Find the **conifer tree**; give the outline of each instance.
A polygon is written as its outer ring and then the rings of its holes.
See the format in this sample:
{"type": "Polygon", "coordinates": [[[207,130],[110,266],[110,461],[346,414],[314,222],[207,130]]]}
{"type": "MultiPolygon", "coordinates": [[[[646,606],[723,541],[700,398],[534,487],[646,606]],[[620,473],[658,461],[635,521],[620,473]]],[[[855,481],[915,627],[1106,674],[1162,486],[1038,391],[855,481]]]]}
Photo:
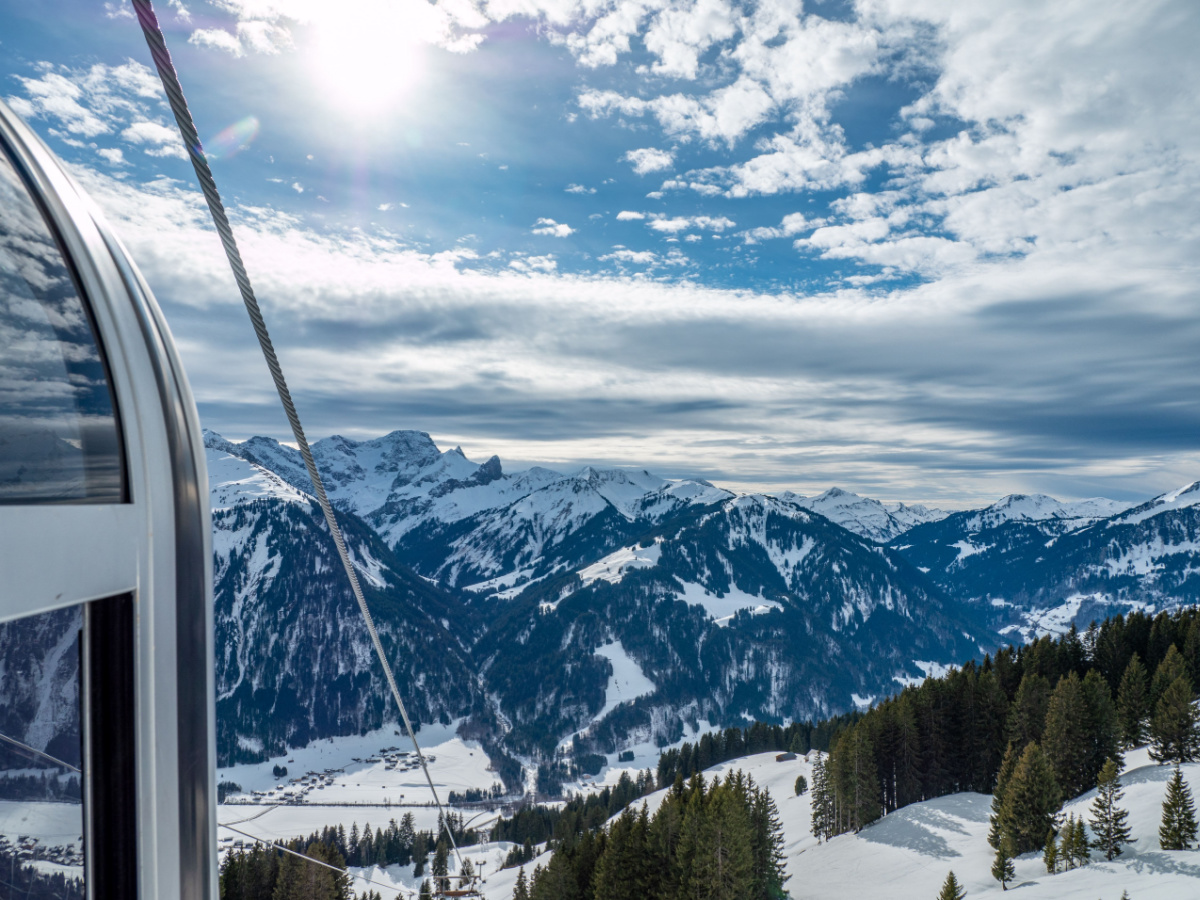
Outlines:
{"type": "Polygon", "coordinates": [[[813,779],[811,803],[812,834],[820,841],[830,839],[833,835],[833,800],[828,782],[827,757],[818,755],[813,767],[813,779]]]}
{"type": "Polygon", "coordinates": [[[1051,691],[1049,682],[1043,676],[1033,673],[1028,673],[1022,678],[1010,709],[1007,725],[1007,739],[1015,745],[1019,754],[1029,742],[1041,741],[1051,691]]]}
{"type": "Polygon", "coordinates": [[[786,872],[783,831],[776,804],[768,791],[755,789],[751,780],[747,799],[750,810],[752,833],[751,847],[753,862],[753,900],[773,900],[785,896],[784,885],[789,878],[786,872]]]}
{"type": "Polygon", "coordinates": [[[432,900],[433,896],[432,887],[430,882],[428,879],[424,879],[421,884],[418,895],[418,900],[432,900]]]}
{"type": "Polygon", "coordinates": [[[1156,706],[1150,729],[1151,737],[1150,757],[1157,762],[1176,763],[1192,762],[1200,758],[1200,731],[1194,706],[1190,680],[1184,675],[1180,675],[1165,689],[1156,706]]]}
{"type": "Polygon", "coordinates": [[[1006,837],[1002,840],[994,861],[991,872],[994,878],[1001,883],[1003,892],[1007,890],[1007,884],[1015,878],[1015,870],[1011,848],[1011,840],[1006,837]]]}
{"type": "Polygon", "coordinates": [[[1101,770],[1098,781],[1098,792],[1092,807],[1091,825],[1094,836],[1091,846],[1105,854],[1105,858],[1110,861],[1121,854],[1123,845],[1132,841],[1128,821],[1128,812],[1118,805],[1123,796],[1116,762],[1109,758],[1101,770]]]}
{"type": "Polygon", "coordinates": [[[1090,753],[1087,765],[1086,787],[1095,784],[1106,762],[1111,759],[1117,764],[1118,770],[1123,764],[1119,720],[1109,685],[1098,670],[1090,669],[1082,680],[1082,687],[1087,718],[1085,728],[1090,737],[1090,753]]]}
{"type": "Polygon", "coordinates": [[[1047,835],[1043,856],[1043,860],[1047,873],[1054,874],[1059,871],[1059,861],[1058,842],[1054,831],[1052,828],[1047,835]]]}
{"type": "Polygon", "coordinates": [[[878,818],[881,813],[880,800],[880,786],[873,745],[867,729],[860,723],[841,737],[830,759],[833,771],[830,779],[840,819],[839,826],[857,832],[878,818]]]}
{"type": "Polygon", "coordinates": [[[1189,692],[1194,689],[1186,663],[1176,646],[1171,644],[1155,671],[1151,686],[1150,702],[1152,710],[1165,692],[1175,680],[1181,677],[1186,679],[1189,692]]]}
{"type": "Polygon", "coordinates": [[[989,817],[990,827],[988,840],[990,845],[995,849],[999,849],[1001,845],[1000,824],[1000,812],[1003,802],[1006,789],[1019,758],[1019,753],[1014,744],[1010,742],[1002,760],[993,795],[991,813],[989,817]]]}
{"type": "Polygon", "coordinates": [[[794,789],[796,796],[801,796],[808,791],[808,783],[806,777],[802,774],[796,778],[794,789]]]}
{"type": "Polygon", "coordinates": [[[1050,699],[1046,716],[1042,747],[1055,773],[1055,777],[1065,796],[1072,798],[1088,788],[1088,765],[1091,755],[1090,736],[1087,732],[1087,712],[1080,679],[1074,671],[1060,680],[1050,699]]]}
{"type": "Polygon", "coordinates": [[[953,871],[950,871],[938,895],[937,900],[964,900],[966,893],[959,883],[953,871]]]}
{"type": "Polygon", "coordinates": [[[530,900],[528,885],[523,865],[518,872],[512,900],[530,900]]]}
{"type": "Polygon", "coordinates": [[[1147,723],[1150,710],[1148,699],[1149,691],[1148,674],[1138,654],[1134,652],[1122,677],[1118,691],[1117,709],[1122,745],[1129,750],[1145,743],[1147,723]]]}
{"type": "Polygon", "coordinates": [[[1072,814],[1062,830],[1062,836],[1059,854],[1064,866],[1068,870],[1078,868],[1090,861],[1087,838],[1082,818],[1077,818],[1072,814]]]}
{"type": "Polygon", "coordinates": [[[753,860],[751,852],[751,826],[745,805],[736,798],[728,785],[721,785],[711,792],[700,836],[700,851],[693,859],[690,880],[693,895],[711,900],[744,900],[752,895],[753,875],[753,860]]]}
{"type": "Polygon", "coordinates": [[[1055,816],[1061,804],[1061,792],[1046,756],[1037,743],[1030,743],[1023,751],[1007,786],[999,817],[999,834],[1001,839],[1008,837],[1012,842],[1012,849],[1016,855],[1041,849],[1045,834],[1053,825],[1055,816]]]}
{"type": "Polygon", "coordinates": [[[1197,820],[1192,796],[1189,788],[1182,776],[1178,763],[1174,769],[1172,778],[1168,785],[1166,796],[1163,804],[1162,823],[1159,830],[1160,845],[1163,850],[1188,850],[1197,839],[1197,820]]]}
{"type": "Polygon", "coordinates": [[[449,869],[449,848],[443,836],[438,841],[431,869],[435,884],[439,890],[443,891],[447,889],[448,882],[447,877],[449,869]]]}

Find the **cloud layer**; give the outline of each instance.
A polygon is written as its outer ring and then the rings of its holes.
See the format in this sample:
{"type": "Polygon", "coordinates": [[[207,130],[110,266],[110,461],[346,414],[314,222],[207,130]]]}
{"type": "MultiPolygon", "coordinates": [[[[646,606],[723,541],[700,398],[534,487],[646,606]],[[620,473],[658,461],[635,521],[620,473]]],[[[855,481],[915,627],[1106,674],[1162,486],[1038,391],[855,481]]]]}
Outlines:
{"type": "MultiPolygon", "coordinates": [[[[1187,3],[880,0],[831,5],[775,0],[740,5],[719,0],[462,0],[432,4],[392,4],[384,24],[463,58],[505,35],[500,23],[530,25],[578,66],[579,78],[519,188],[530,196],[492,246],[475,241],[479,220],[462,220],[459,240],[439,244],[396,230],[341,227],[253,196],[231,204],[244,250],[313,433],[372,434],[395,427],[419,427],[472,453],[529,461],[630,463],[742,485],[817,490],[834,483],[889,498],[969,503],[1011,490],[1043,490],[1063,496],[1151,494],[1200,475],[1200,404],[1193,382],[1200,239],[1200,104],[1189,86],[1200,81],[1199,29],[1187,3]],[[586,159],[572,177],[544,186],[536,169],[567,149],[586,159]],[[607,139],[594,149],[571,143],[577,119],[607,139]]],[[[148,174],[176,149],[154,79],[143,65],[123,61],[82,67],[46,64],[16,81],[13,106],[79,155],[78,174],[117,222],[168,311],[208,422],[234,435],[286,432],[197,195],[182,183],[148,174]]],[[[328,24],[323,3],[226,0],[187,28],[195,48],[214,55],[286,59],[328,24]]]]}

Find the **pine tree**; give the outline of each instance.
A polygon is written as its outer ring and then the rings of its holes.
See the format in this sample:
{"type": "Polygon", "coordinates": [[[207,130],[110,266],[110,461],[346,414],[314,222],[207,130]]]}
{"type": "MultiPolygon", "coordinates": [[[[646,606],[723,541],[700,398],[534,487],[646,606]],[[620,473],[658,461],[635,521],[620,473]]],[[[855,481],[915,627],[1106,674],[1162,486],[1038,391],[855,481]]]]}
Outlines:
{"type": "Polygon", "coordinates": [[[1072,813],[1068,819],[1062,830],[1062,835],[1059,855],[1065,869],[1071,870],[1086,864],[1090,859],[1086,834],[1082,818],[1077,819],[1072,813]]]}
{"type": "Polygon", "coordinates": [[[834,832],[833,800],[828,782],[827,757],[818,755],[813,767],[813,780],[811,802],[812,833],[819,841],[831,839],[834,832]]]}
{"type": "Polygon", "coordinates": [[[1198,729],[1197,714],[1192,702],[1193,697],[1190,681],[1186,676],[1180,675],[1165,689],[1156,706],[1150,730],[1151,736],[1150,757],[1157,762],[1176,763],[1192,762],[1200,758],[1200,733],[1198,729]]]}
{"type": "Polygon", "coordinates": [[[784,885],[790,876],[786,874],[783,830],[776,804],[768,791],[755,789],[751,780],[748,799],[751,813],[753,872],[753,900],[771,900],[786,896],[784,885]]]}
{"type": "Polygon", "coordinates": [[[1138,654],[1134,652],[1120,682],[1117,699],[1117,711],[1122,743],[1125,748],[1130,749],[1140,746],[1145,743],[1147,722],[1150,710],[1148,699],[1149,688],[1147,672],[1138,654]]]}
{"type": "Polygon", "coordinates": [[[1066,797],[1074,797],[1088,788],[1088,763],[1091,756],[1090,736],[1087,732],[1087,712],[1080,679],[1075,672],[1071,672],[1060,680],[1050,699],[1046,716],[1042,747],[1055,773],[1055,777],[1066,797]]]}
{"type": "Polygon", "coordinates": [[[1022,678],[1010,709],[1007,725],[1007,739],[1016,746],[1019,755],[1028,743],[1041,740],[1051,691],[1049,682],[1039,674],[1028,673],[1022,678]]]}
{"type": "Polygon", "coordinates": [[[428,879],[424,879],[421,884],[418,896],[418,900],[432,900],[433,896],[432,887],[430,882],[428,879]]]}
{"type": "Polygon", "coordinates": [[[1012,849],[1016,855],[1041,849],[1045,834],[1053,825],[1055,816],[1061,804],[1061,792],[1048,761],[1037,743],[1030,743],[1023,751],[1006,789],[998,820],[1000,839],[1007,837],[1012,841],[1012,849]]]}
{"type": "Polygon", "coordinates": [[[966,896],[966,892],[960,885],[952,870],[950,871],[936,900],[963,900],[966,896]]]}
{"type": "Polygon", "coordinates": [[[1054,830],[1052,828],[1048,833],[1043,854],[1043,860],[1047,873],[1054,874],[1059,871],[1059,859],[1058,844],[1054,830]]]}
{"type": "Polygon", "coordinates": [[[1155,671],[1151,686],[1150,698],[1151,708],[1155,707],[1162,696],[1175,680],[1181,677],[1186,679],[1189,692],[1193,690],[1190,675],[1185,660],[1175,645],[1171,644],[1155,671]]]}
{"type": "Polygon", "coordinates": [[[1118,769],[1123,765],[1119,719],[1108,683],[1096,669],[1090,669],[1083,679],[1082,688],[1086,713],[1086,730],[1090,737],[1090,752],[1086,770],[1086,783],[1088,787],[1095,784],[1106,762],[1111,758],[1117,765],[1118,769]]]}
{"type": "Polygon", "coordinates": [[[990,817],[989,844],[996,850],[1001,846],[1000,821],[1000,811],[1003,804],[1005,792],[1019,758],[1019,753],[1016,749],[1014,744],[1010,742],[1002,760],[994,791],[990,817]]]}
{"type": "Polygon", "coordinates": [[[1159,830],[1160,845],[1163,850],[1188,850],[1197,839],[1197,823],[1193,799],[1189,788],[1182,776],[1180,767],[1177,763],[1167,789],[1166,797],[1163,804],[1162,823],[1159,830]]]}
{"type": "Polygon", "coordinates": [[[991,873],[994,878],[1002,884],[1002,890],[1007,891],[1007,883],[1015,879],[1015,869],[1011,849],[1011,840],[1006,838],[1001,841],[1001,847],[997,850],[991,873]]]}
{"type": "Polygon", "coordinates": [[[808,791],[808,783],[806,777],[801,774],[796,779],[794,788],[796,796],[801,796],[808,791]]]}
{"type": "Polygon", "coordinates": [[[1098,792],[1092,807],[1091,825],[1094,838],[1091,846],[1103,852],[1109,861],[1121,854],[1123,845],[1132,841],[1128,821],[1128,812],[1118,805],[1123,796],[1116,762],[1109,758],[1101,770],[1098,781],[1098,792]]]}

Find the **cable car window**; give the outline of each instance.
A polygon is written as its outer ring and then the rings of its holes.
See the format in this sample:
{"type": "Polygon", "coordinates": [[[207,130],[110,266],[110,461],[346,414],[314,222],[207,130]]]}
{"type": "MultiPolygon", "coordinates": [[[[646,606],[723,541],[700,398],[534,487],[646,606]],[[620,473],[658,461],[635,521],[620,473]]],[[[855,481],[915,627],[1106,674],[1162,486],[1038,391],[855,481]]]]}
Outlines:
{"type": "Polygon", "coordinates": [[[115,412],[104,361],[86,308],[54,236],[11,162],[0,148],[0,503],[115,503],[124,500],[123,467],[115,412]]]}
{"type": "Polygon", "coordinates": [[[71,607],[0,623],[0,897],[83,899],[84,891],[81,710],[80,640],[83,617],[81,607],[71,607]]]}

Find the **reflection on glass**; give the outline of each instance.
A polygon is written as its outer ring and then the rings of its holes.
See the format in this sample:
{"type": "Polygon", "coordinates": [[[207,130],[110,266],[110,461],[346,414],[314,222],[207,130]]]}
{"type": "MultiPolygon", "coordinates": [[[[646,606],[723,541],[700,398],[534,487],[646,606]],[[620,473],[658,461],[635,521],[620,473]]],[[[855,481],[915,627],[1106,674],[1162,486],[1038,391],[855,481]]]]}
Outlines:
{"type": "Polygon", "coordinates": [[[83,898],[83,815],[80,771],[82,764],[81,719],[80,636],[82,615],[79,607],[40,614],[0,624],[0,898],[57,898],[75,900],[83,898]]]}
{"type": "Polygon", "coordinates": [[[104,367],[85,309],[54,239],[8,158],[0,151],[0,503],[121,502],[122,474],[115,416],[104,367]]]}

